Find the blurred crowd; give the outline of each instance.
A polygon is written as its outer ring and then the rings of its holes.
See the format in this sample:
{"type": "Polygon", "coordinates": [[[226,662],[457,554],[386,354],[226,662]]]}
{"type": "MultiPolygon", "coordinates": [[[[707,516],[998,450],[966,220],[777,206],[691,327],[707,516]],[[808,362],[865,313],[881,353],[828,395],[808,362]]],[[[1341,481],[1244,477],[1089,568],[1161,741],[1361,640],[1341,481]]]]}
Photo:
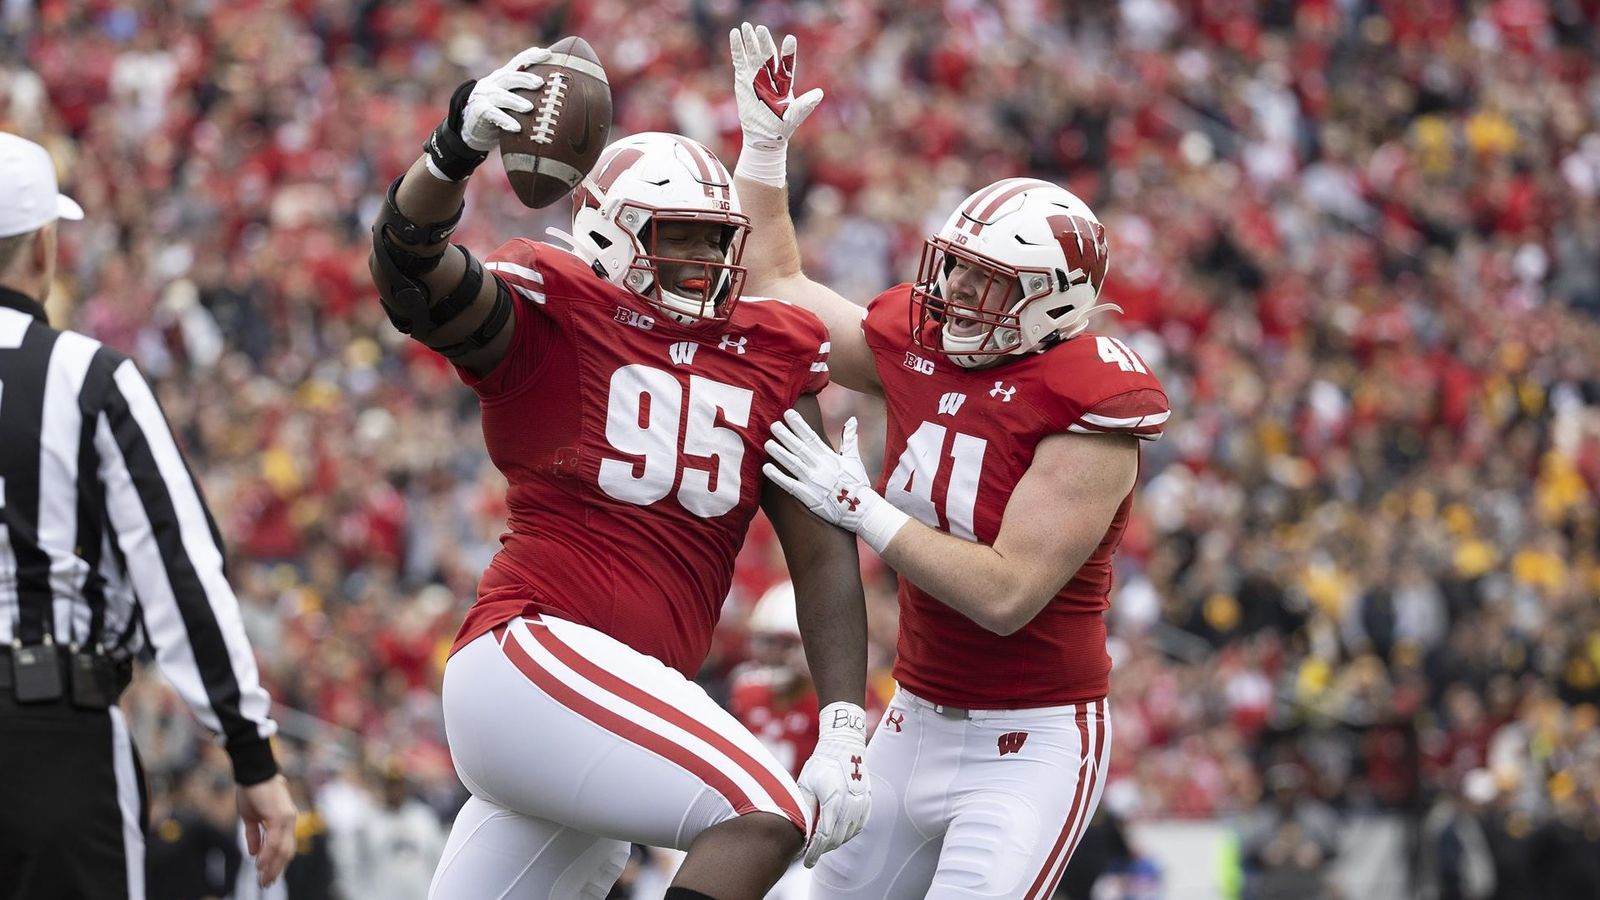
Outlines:
{"type": "MultiPolygon", "coordinates": [[[[828,92],[791,154],[791,187],[810,273],[860,301],[913,274],[920,244],[965,193],[1000,177],[1029,173],[1066,183],[1109,224],[1112,265],[1105,296],[1126,311],[1095,326],[1121,336],[1159,371],[1176,410],[1164,439],[1144,451],[1141,492],[1121,554],[1113,612],[1115,751],[1105,807],[1120,818],[1238,815],[1245,894],[1317,896],[1343,815],[1394,810],[1412,821],[1415,890],[1431,897],[1600,896],[1600,39],[1600,0],[1142,0],[1067,4],[1038,0],[584,0],[415,0],[0,0],[0,127],[44,142],[88,218],[62,228],[64,263],[51,314],[135,355],[152,379],[216,511],[266,682],[284,709],[284,748],[309,811],[301,841],[319,867],[297,896],[410,897],[461,797],[443,740],[437,692],[444,652],[503,529],[503,483],[483,452],[474,398],[442,363],[389,328],[367,279],[368,225],[388,183],[414,159],[455,84],[566,33],[586,36],[606,63],[616,103],[615,133],[678,130],[716,147],[731,167],[739,142],[724,35],[745,17],[800,36],[799,84],[828,92]]],[[[168,693],[148,680],[127,698],[168,833],[198,835],[215,819],[216,761],[168,693]]],[[[776,542],[759,526],[747,544],[705,682],[719,697],[747,652],[743,621],[757,595],[784,576],[776,542]]],[[[540,237],[563,213],[522,209],[492,159],[473,180],[459,240],[483,254],[514,234],[540,237]]],[[[866,561],[874,665],[881,689],[892,661],[896,611],[890,573],[866,561]]],[[[822,396],[831,421],[856,412],[874,436],[882,412],[839,387],[822,396]]]]}

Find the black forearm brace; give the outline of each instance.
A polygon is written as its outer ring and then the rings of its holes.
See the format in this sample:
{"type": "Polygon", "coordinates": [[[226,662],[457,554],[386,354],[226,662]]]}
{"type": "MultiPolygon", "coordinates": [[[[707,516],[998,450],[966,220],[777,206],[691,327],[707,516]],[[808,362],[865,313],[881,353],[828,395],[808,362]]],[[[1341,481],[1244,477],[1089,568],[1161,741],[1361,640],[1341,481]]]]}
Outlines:
{"type": "Polygon", "coordinates": [[[453,359],[484,347],[504,325],[511,313],[510,293],[497,279],[494,305],[482,323],[461,341],[437,347],[430,341],[435,331],[460,316],[478,298],[485,276],[483,265],[464,247],[458,246],[466,259],[466,269],[460,282],[436,303],[430,290],[420,277],[436,268],[444,254],[418,255],[399,245],[400,240],[410,244],[436,244],[448,238],[461,216],[461,210],[445,222],[422,225],[405,218],[394,201],[398,181],[390,188],[389,201],[373,225],[374,257],[381,277],[380,298],[393,327],[453,359]]]}
{"type": "Polygon", "coordinates": [[[461,205],[453,216],[445,220],[424,225],[414,222],[398,208],[398,190],[404,175],[392,182],[386,197],[386,207],[379,220],[384,229],[380,237],[397,268],[406,275],[415,279],[434,270],[443,258],[443,250],[433,254],[413,253],[395,242],[416,247],[434,246],[446,241],[453,233],[464,213],[465,203],[461,205]]]}

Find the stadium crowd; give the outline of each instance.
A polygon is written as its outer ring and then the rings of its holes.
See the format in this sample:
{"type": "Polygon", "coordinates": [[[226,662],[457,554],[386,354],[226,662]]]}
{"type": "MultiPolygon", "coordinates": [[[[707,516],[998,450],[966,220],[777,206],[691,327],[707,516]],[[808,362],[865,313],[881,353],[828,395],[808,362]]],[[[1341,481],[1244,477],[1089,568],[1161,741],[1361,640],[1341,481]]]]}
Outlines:
{"type": "MultiPolygon", "coordinates": [[[[822,85],[829,97],[799,135],[790,178],[810,272],[859,300],[913,273],[922,240],[968,190],[1004,175],[1031,173],[1065,182],[1108,222],[1113,259],[1106,294],[1126,311],[1095,326],[1122,336],[1159,370],[1176,410],[1163,440],[1144,450],[1142,495],[1122,550],[1113,612],[1115,751],[1106,807],[1123,818],[1240,815],[1241,859],[1259,891],[1315,896],[1338,841],[1324,824],[1356,811],[1399,811],[1414,823],[1417,890],[1436,897],[1600,896],[1600,117],[1600,3],[1590,0],[1126,0],[1113,4],[956,0],[745,2],[738,0],[497,0],[384,4],[367,0],[0,1],[0,127],[45,142],[88,218],[61,230],[64,263],[51,314],[135,355],[152,378],[216,510],[267,685],[285,709],[283,751],[309,800],[300,893],[337,876],[350,896],[409,897],[461,795],[443,740],[437,692],[444,653],[503,527],[502,483],[484,454],[473,398],[444,364],[388,327],[366,274],[369,222],[386,186],[414,157],[456,83],[563,33],[587,36],[608,66],[619,133],[682,130],[734,160],[739,139],[723,35],[746,17],[800,35],[802,85],[822,85]]],[[[159,797],[157,837],[198,833],[222,768],[159,682],[141,680],[126,698],[159,797]]],[[[560,223],[565,209],[523,210],[491,164],[472,185],[460,241],[480,251],[560,223]]],[[[745,653],[744,614],[783,569],[769,531],[748,542],[706,680],[716,693],[745,653]]],[[[874,668],[886,680],[896,628],[892,578],[867,559],[874,668]]],[[[874,436],[882,413],[838,388],[822,396],[831,422],[856,412],[874,436]]]]}

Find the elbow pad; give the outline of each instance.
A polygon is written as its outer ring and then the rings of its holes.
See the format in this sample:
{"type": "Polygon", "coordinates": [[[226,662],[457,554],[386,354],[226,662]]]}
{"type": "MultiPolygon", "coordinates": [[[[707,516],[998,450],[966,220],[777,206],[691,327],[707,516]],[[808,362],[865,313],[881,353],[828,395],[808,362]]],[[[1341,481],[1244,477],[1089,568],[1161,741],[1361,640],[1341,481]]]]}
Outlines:
{"type": "Polygon", "coordinates": [[[486,276],[483,265],[464,247],[456,245],[465,257],[466,269],[459,283],[449,292],[435,302],[426,284],[402,271],[399,262],[386,253],[387,237],[375,228],[378,266],[388,286],[387,295],[379,293],[385,311],[395,328],[451,359],[455,359],[484,347],[504,325],[512,313],[509,292],[502,282],[495,281],[496,295],[493,305],[484,320],[465,337],[453,343],[438,346],[432,339],[435,332],[464,315],[477,298],[486,276]]]}

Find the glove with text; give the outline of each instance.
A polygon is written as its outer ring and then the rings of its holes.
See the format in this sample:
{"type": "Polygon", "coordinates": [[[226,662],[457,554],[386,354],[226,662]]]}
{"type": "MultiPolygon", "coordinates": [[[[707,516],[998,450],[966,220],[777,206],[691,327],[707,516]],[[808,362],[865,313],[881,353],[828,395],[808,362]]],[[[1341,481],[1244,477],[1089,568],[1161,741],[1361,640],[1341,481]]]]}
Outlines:
{"type": "Polygon", "coordinates": [[[862,707],[846,702],[834,702],[823,708],[819,715],[820,740],[799,775],[798,783],[802,796],[816,808],[815,826],[804,851],[803,860],[807,868],[814,867],[821,855],[844,844],[860,832],[870,811],[869,785],[864,763],[866,746],[865,713],[862,707]]]}

